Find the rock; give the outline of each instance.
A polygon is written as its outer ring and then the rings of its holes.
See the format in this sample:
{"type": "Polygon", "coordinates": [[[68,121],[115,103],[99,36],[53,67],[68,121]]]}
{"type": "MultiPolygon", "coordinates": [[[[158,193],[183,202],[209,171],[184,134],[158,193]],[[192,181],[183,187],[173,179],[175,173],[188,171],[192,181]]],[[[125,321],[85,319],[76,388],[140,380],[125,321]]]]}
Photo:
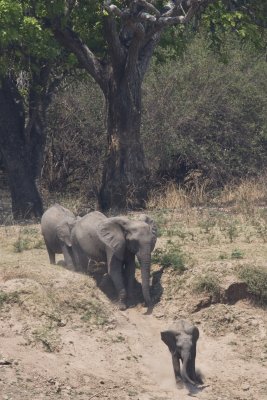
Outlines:
{"type": "Polygon", "coordinates": [[[241,389],[244,391],[248,391],[250,389],[250,385],[248,383],[244,383],[241,385],[241,389]]]}
{"type": "Polygon", "coordinates": [[[11,365],[12,363],[12,361],[11,360],[3,359],[5,358],[1,359],[0,360],[0,365],[11,365]]]}
{"type": "Polygon", "coordinates": [[[193,312],[197,312],[202,309],[210,306],[212,302],[212,296],[208,295],[204,297],[202,297],[195,302],[190,308],[190,311],[193,312]]]}

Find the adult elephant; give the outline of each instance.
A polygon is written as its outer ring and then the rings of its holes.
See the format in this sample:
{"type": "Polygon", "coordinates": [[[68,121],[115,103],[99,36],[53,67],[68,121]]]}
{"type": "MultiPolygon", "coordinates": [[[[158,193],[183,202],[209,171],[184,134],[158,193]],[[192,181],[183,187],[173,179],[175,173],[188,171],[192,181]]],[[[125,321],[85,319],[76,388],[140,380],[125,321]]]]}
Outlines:
{"type": "Polygon", "coordinates": [[[106,262],[108,272],[113,282],[118,294],[119,302],[119,308],[122,310],[126,309],[128,300],[132,299],[135,274],[135,254],[141,266],[142,288],[143,295],[147,306],[152,307],[149,286],[151,259],[151,252],[153,251],[156,241],[156,227],[152,219],[146,215],[142,215],[139,220],[132,220],[123,216],[108,218],[100,212],[96,211],[88,214],[78,221],[72,231],[71,239],[75,256],[76,262],[86,272],[91,259],[97,262],[106,262]]]}
{"type": "Polygon", "coordinates": [[[171,327],[168,330],[161,332],[161,338],[168,347],[172,355],[173,367],[176,380],[177,383],[182,379],[194,385],[198,383],[202,383],[201,377],[197,376],[195,368],[196,348],[196,344],[199,337],[199,329],[190,322],[186,320],[179,320],[171,327]],[[180,360],[182,363],[182,371],[180,368],[180,360]]]}
{"type": "Polygon", "coordinates": [[[65,208],[58,204],[53,204],[43,215],[41,221],[41,231],[45,242],[49,257],[50,264],[55,264],[55,254],[63,254],[66,266],[70,267],[74,267],[74,263],[71,240],[71,232],[76,223],[77,219],[73,213],[69,210],[65,208]]]}

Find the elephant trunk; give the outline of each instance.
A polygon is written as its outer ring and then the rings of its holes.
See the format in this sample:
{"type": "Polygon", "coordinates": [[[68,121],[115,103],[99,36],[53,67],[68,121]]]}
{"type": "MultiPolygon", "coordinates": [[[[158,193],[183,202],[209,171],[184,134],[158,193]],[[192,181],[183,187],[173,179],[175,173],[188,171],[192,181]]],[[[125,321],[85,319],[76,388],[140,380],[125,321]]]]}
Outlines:
{"type": "Polygon", "coordinates": [[[143,255],[137,255],[141,268],[142,288],[143,296],[147,307],[151,307],[152,303],[150,293],[150,273],[151,259],[151,255],[149,251],[149,254],[143,255]]]}
{"type": "Polygon", "coordinates": [[[189,363],[191,362],[191,355],[189,351],[183,358],[182,356],[182,361],[183,361],[182,365],[182,369],[181,374],[182,376],[185,380],[193,385],[197,384],[189,377],[187,372],[188,370],[189,363]]]}

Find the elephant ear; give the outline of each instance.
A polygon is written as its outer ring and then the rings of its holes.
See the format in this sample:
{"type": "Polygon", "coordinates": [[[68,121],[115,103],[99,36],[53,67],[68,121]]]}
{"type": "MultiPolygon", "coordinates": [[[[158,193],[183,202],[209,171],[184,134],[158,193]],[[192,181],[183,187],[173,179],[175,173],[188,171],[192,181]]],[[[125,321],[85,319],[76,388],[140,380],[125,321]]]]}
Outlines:
{"type": "Polygon", "coordinates": [[[69,247],[73,246],[72,245],[71,238],[71,231],[74,226],[76,221],[75,218],[70,218],[72,219],[65,219],[56,226],[56,231],[58,239],[67,245],[69,247]]]}
{"type": "Polygon", "coordinates": [[[115,255],[118,259],[122,260],[124,259],[125,243],[125,236],[126,228],[128,221],[125,217],[114,217],[113,218],[109,218],[103,222],[98,225],[97,230],[98,235],[101,241],[113,251],[115,255]]]}
{"type": "Polygon", "coordinates": [[[150,227],[150,228],[152,235],[152,252],[154,248],[156,243],[157,237],[157,227],[155,223],[152,218],[145,214],[141,214],[139,218],[139,220],[147,223],[150,227]]]}
{"type": "Polygon", "coordinates": [[[161,339],[168,347],[171,353],[174,354],[176,350],[176,339],[175,334],[173,331],[169,330],[167,331],[165,331],[161,332],[161,339]]]}

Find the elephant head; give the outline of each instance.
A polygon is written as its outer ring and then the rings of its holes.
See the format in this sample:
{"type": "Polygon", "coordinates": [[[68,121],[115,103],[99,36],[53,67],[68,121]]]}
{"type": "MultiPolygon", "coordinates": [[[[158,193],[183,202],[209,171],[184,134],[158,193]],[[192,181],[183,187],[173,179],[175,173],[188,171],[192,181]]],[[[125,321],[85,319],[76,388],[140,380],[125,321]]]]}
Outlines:
{"type": "Polygon", "coordinates": [[[66,264],[69,266],[73,266],[74,263],[75,265],[72,249],[71,234],[72,230],[76,223],[79,218],[80,217],[65,217],[56,227],[56,233],[59,240],[61,244],[62,250],[66,264]]]}
{"type": "Polygon", "coordinates": [[[56,230],[57,236],[61,242],[65,244],[66,246],[70,247],[72,246],[71,239],[71,232],[76,222],[76,218],[68,217],[66,218],[65,218],[56,226],[56,230]]]}
{"type": "Polygon", "coordinates": [[[156,226],[151,218],[145,215],[142,215],[139,220],[130,220],[126,217],[116,217],[110,218],[100,224],[98,228],[98,234],[100,239],[110,248],[111,248],[115,256],[122,260],[124,259],[125,249],[136,255],[141,266],[142,286],[142,290],[145,301],[149,308],[151,305],[151,300],[149,288],[150,271],[151,261],[151,253],[154,249],[157,237],[157,231],[156,226]]]}
{"type": "Polygon", "coordinates": [[[193,325],[189,322],[184,320],[179,320],[174,327],[166,331],[161,332],[161,338],[163,342],[167,345],[172,355],[173,359],[174,371],[177,376],[177,370],[176,366],[178,362],[178,376],[180,373],[180,368],[179,363],[181,359],[182,365],[181,375],[182,379],[194,385],[201,382],[201,378],[196,376],[195,366],[196,348],[196,343],[199,337],[199,331],[197,327],[193,325]]]}

